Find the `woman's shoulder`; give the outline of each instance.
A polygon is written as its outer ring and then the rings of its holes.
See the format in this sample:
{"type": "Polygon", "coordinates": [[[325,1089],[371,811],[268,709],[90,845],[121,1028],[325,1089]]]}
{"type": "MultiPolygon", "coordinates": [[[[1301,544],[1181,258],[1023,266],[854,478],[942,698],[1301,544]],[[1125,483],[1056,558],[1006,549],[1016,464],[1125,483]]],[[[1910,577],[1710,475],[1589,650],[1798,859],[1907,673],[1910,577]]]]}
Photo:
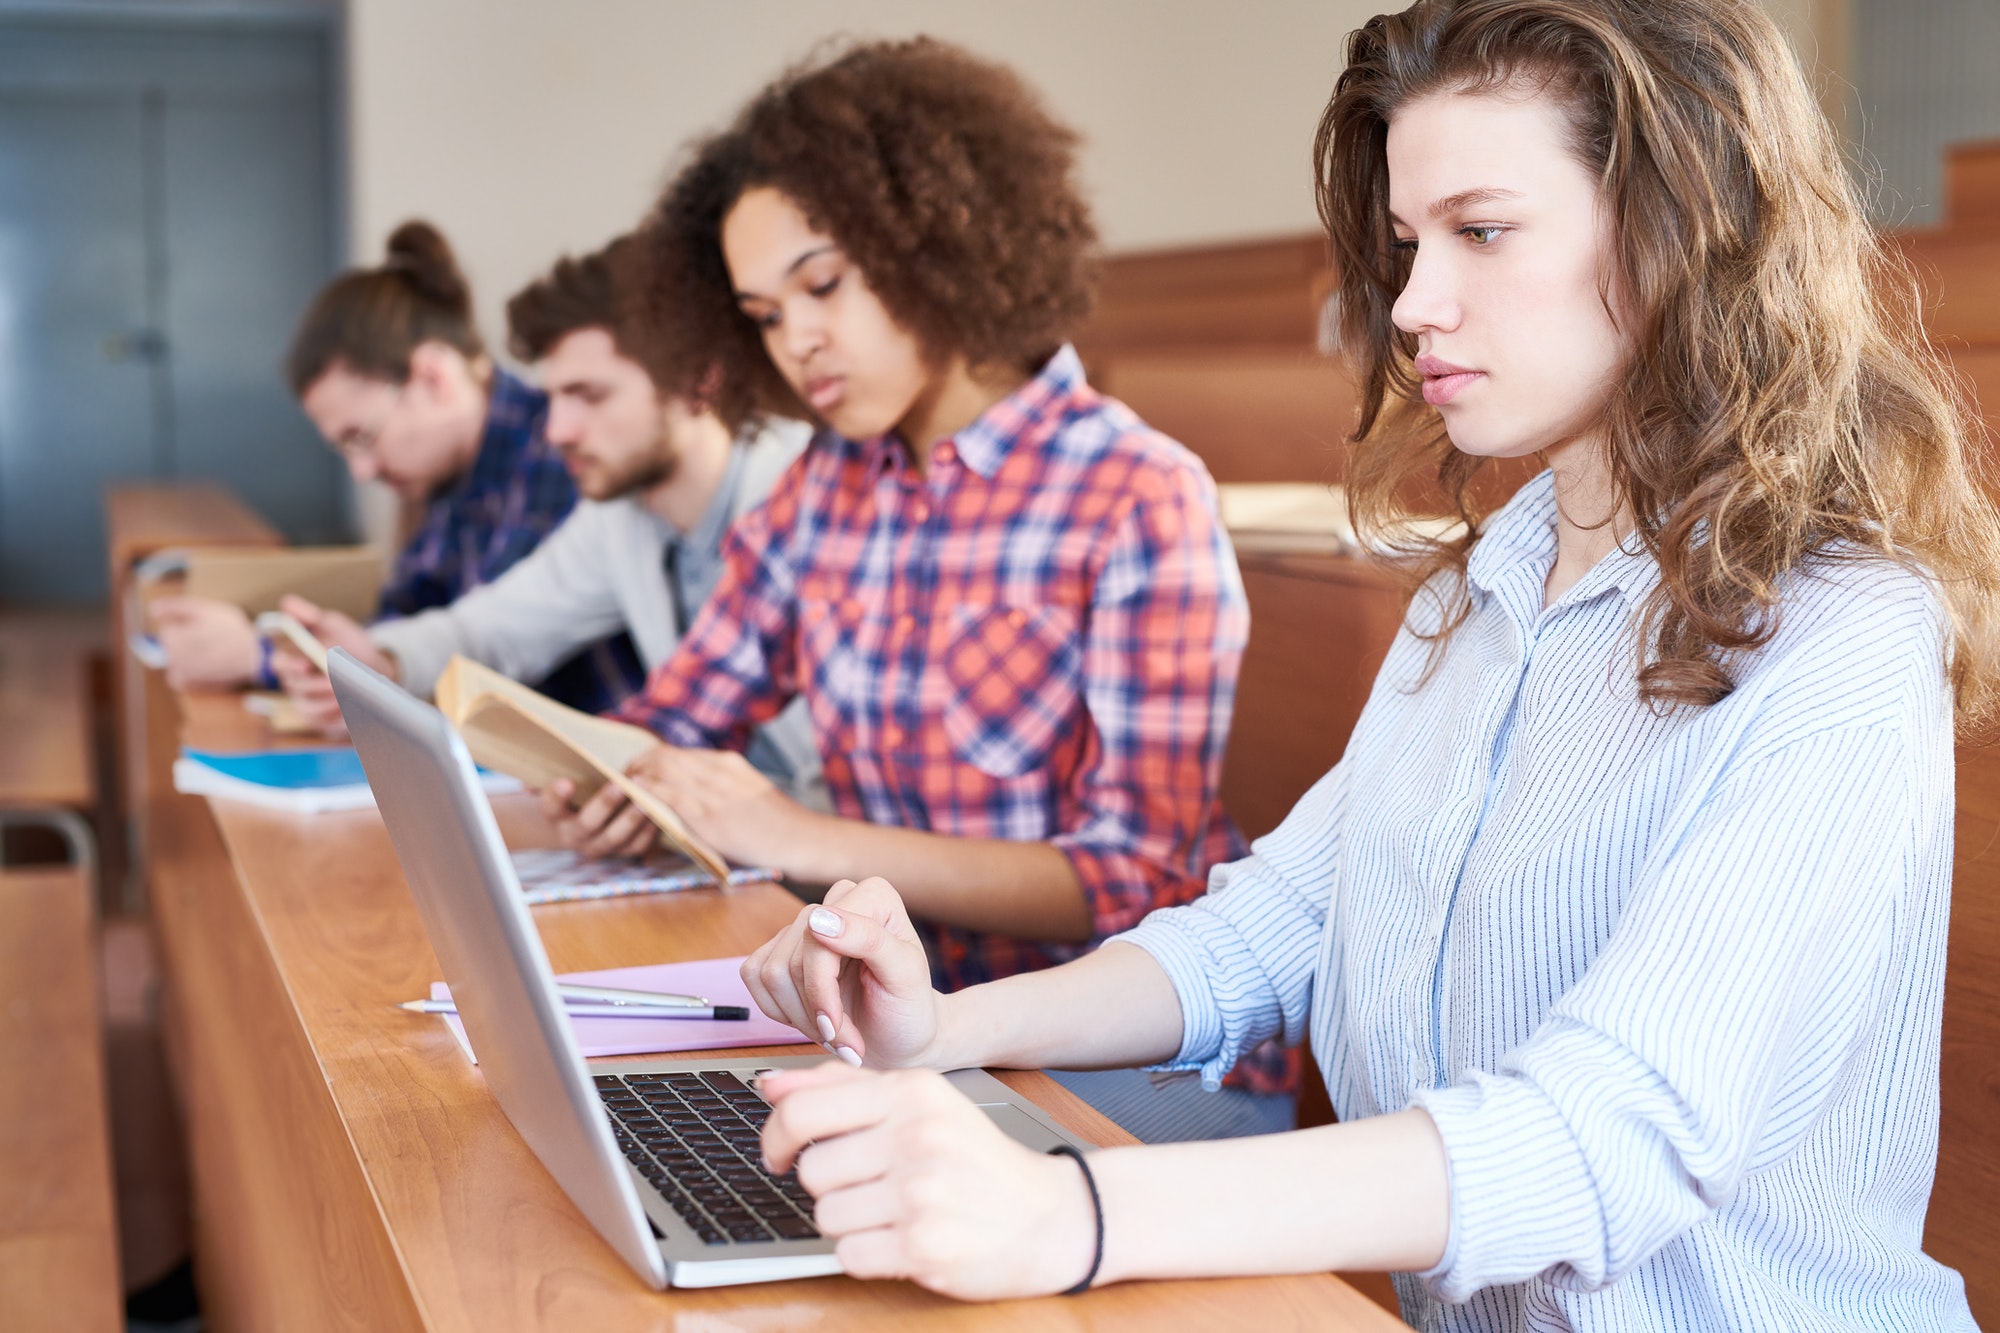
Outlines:
{"type": "Polygon", "coordinates": [[[1934,583],[1919,569],[1881,554],[1847,549],[1817,553],[1783,577],[1773,610],[1778,619],[1770,640],[1735,664],[1735,697],[1766,713],[1799,714],[1792,726],[1816,730],[1845,727],[1929,725],[1951,712],[1947,662],[1953,628],[1934,583]]]}
{"type": "Polygon", "coordinates": [[[1950,622],[1943,599],[1931,578],[1917,565],[1872,551],[1841,547],[1812,555],[1782,578],[1776,608],[1780,617],[1770,647],[1784,653],[1823,652],[1844,644],[1851,655],[1909,654],[1923,657],[1940,656],[1950,636],[1950,622]]]}
{"type": "Polygon", "coordinates": [[[1149,424],[1121,400],[1090,390],[1079,395],[1051,437],[1050,450],[1071,463],[1096,471],[1115,473],[1136,498],[1153,501],[1169,496],[1200,496],[1212,509],[1215,484],[1204,460],[1185,444],[1149,424]]]}

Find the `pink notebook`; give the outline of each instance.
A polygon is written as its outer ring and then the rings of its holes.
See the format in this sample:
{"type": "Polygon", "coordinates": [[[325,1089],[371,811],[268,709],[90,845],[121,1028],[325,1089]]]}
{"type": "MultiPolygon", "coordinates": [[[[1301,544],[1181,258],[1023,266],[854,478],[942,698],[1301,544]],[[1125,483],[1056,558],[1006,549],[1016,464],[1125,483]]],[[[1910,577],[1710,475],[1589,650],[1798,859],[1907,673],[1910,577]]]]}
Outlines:
{"type": "MultiPolygon", "coordinates": [[[[766,1046],[806,1042],[806,1038],[791,1026],[767,1017],[756,1007],[740,977],[741,957],[561,974],[559,982],[699,995],[718,1005],[748,1006],[752,1017],[747,1021],[604,1018],[578,1018],[571,1021],[580,1049],[585,1057],[681,1052],[745,1046],[766,1046]]],[[[457,1015],[443,1015],[443,1019],[473,1062],[478,1061],[457,1015]]],[[[440,981],[431,986],[431,999],[450,999],[449,988],[440,981]]]]}

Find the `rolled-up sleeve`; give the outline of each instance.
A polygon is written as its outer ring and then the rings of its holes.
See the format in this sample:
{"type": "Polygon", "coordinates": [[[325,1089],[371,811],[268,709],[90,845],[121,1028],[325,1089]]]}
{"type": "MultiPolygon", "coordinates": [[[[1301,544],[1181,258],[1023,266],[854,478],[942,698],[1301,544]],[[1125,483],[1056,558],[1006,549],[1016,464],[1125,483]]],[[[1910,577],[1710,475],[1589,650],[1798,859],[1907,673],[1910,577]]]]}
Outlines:
{"type": "Polygon", "coordinates": [[[1337,844],[1346,794],[1344,766],[1337,766],[1309,790],[1277,829],[1254,844],[1250,857],[1213,869],[1208,895],[1187,906],[1158,911],[1116,939],[1143,948],[1158,961],[1175,986],[1183,1014],[1183,1042],[1175,1060],[1162,1068],[1200,1070],[1204,1085],[1213,1089],[1241,1056],[1275,1034],[1294,1045],[1304,1037],[1313,1002],[1314,970],[1325,930],[1338,860],[1337,844]]]}
{"type": "Polygon", "coordinates": [[[1486,1073],[1413,1096],[1435,1120],[1449,1159],[1452,1211],[1448,1251],[1422,1279],[1439,1298],[1460,1302],[1484,1287],[1541,1276],[1555,1286],[1590,1291],[1611,1283],[1731,1198],[1747,1173],[1781,1159],[1809,1132],[1876,1011],[1896,918],[1913,813],[1912,762],[1896,728],[1877,726],[1821,733],[1742,762],[1659,848],[1633,891],[1605,948],[1529,1039],[1486,1073]]]}

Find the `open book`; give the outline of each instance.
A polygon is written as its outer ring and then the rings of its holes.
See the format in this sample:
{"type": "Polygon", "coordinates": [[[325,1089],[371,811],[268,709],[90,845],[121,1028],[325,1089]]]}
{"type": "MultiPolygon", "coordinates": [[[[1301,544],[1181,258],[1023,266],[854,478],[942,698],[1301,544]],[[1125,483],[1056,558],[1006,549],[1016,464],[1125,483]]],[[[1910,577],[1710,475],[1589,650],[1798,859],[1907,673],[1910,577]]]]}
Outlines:
{"type": "Polygon", "coordinates": [[[615,786],[656,825],[668,843],[714,877],[718,884],[728,883],[730,871],[724,859],[693,833],[667,804],[625,775],[632,761],[661,743],[652,733],[635,726],[574,710],[463,656],[452,657],[434,690],[436,705],[457,728],[475,762],[541,789],[559,778],[567,778],[576,784],[578,799],[586,799],[608,783],[615,786]]]}

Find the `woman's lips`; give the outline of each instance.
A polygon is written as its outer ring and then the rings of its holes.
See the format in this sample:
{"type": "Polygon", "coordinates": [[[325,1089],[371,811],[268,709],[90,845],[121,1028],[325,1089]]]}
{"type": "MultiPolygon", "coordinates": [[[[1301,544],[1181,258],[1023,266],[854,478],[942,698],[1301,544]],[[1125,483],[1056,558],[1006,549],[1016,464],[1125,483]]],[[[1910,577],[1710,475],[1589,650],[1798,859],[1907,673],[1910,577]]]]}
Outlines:
{"type": "Polygon", "coordinates": [[[1425,354],[1416,359],[1416,368],[1423,377],[1422,391],[1426,402],[1434,406],[1441,406],[1450,402],[1469,385],[1482,376],[1483,372],[1462,367],[1425,354]]]}
{"type": "Polygon", "coordinates": [[[844,380],[838,377],[822,377],[808,380],[805,386],[807,402],[814,411],[824,415],[839,405],[844,396],[844,380]]]}
{"type": "Polygon", "coordinates": [[[1466,387],[1481,377],[1481,373],[1474,371],[1462,371],[1437,377],[1426,376],[1423,385],[1423,395],[1427,403],[1434,406],[1441,406],[1450,402],[1466,387]]]}

